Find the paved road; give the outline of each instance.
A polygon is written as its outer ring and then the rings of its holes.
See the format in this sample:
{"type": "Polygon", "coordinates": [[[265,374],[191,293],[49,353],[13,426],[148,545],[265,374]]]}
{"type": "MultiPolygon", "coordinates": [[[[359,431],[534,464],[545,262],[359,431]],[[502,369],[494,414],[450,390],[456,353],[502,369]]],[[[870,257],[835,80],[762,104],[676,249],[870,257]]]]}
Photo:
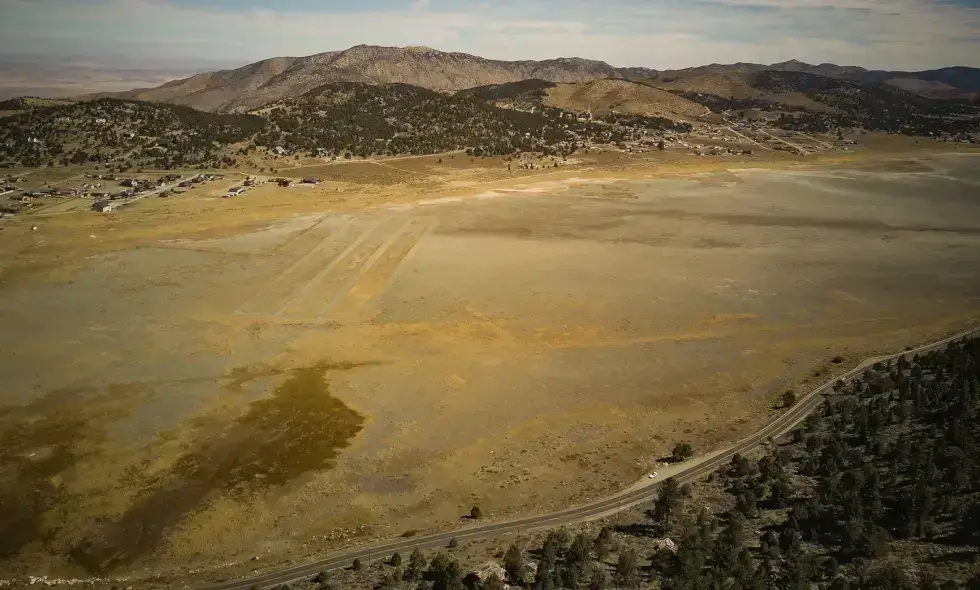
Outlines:
{"type": "Polygon", "coordinates": [[[801,151],[803,155],[809,155],[810,151],[807,150],[800,146],[796,144],[792,143],[784,138],[775,135],[763,128],[758,129],[764,134],[771,138],[801,151]]]}
{"type": "Polygon", "coordinates": [[[660,476],[612,496],[597,500],[585,505],[561,510],[550,514],[520,518],[503,522],[494,522],[421,537],[408,538],[369,546],[340,551],[308,564],[298,565],[244,579],[234,580],[206,586],[204,590],[246,590],[252,588],[262,588],[304,580],[324,570],[328,571],[348,567],[356,557],[363,562],[389,558],[395,551],[406,552],[415,548],[428,549],[446,546],[450,539],[464,540],[522,532],[599,519],[653,499],[661,481],[670,474],[680,483],[695,480],[730,461],[733,454],[749,452],[770,437],[777,437],[790,431],[821,403],[826,393],[832,392],[834,383],[840,379],[849,380],[877,362],[937,349],[952,341],[980,332],[980,328],[975,328],[908,351],[865,360],[856,367],[811,391],[790,409],[750,436],[721,451],[686,462],[671,474],[666,469],[660,476]]]}
{"type": "Polygon", "coordinates": [[[759,142],[736,130],[730,126],[724,127],[724,128],[736,135],[770,152],[775,151],[770,147],[765,145],[759,142]]]}

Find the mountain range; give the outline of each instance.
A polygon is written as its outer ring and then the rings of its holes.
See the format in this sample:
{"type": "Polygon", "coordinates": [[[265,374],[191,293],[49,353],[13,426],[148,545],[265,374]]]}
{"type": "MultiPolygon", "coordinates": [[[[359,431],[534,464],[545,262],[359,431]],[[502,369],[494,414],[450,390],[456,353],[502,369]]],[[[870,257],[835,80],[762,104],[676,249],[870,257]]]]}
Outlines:
{"type": "Polygon", "coordinates": [[[347,82],[374,84],[402,83],[446,93],[482,86],[536,79],[554,83],[579,83],[611,78],[639,81],[658,86],[672,86],[675,91],[698,91],[685,82],[704,83],[706,79],[720,76],[736,83],[739,78],[768,70],[798,72],[866,83],[884,83],[932,98],[974,98],[980,94],[980,68],[954,67],[916,72],[892,72],[829,64],[812,65],[793,60],[769,65],[748,63],[714,64],[679,70],[659,71],[642,67],[616,68],[604,62],[574,57],[535,61],[505,61],[488,59],[463,53],[448,53],[425,47],[387,47],[359,45],[346,50],[327,52],[304,57],[276,57],[233,69],[202,73],[151,88],[84,96],[78,98],[111,97],[179,104],[216,112],[245,112],[282,99],[296,97],[325,84],[347,82]]]}

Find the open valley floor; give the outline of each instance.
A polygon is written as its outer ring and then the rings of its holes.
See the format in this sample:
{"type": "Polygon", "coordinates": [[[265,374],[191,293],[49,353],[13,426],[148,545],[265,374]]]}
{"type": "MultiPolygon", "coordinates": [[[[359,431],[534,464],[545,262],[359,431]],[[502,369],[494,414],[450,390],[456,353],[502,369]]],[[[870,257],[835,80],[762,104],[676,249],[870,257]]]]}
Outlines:
{"type": "MultiPolygon", "coordinates": [[[[488,519],[560,508],[631,485],[682,441],[701,454],[742,436],[779,411],[781,394],[821,381],[853,359],[895,350],[980,323],[980,156],[935,151],[809,166],[756,167],[752,162],[657,175],[640,162],[608,172],[600,166],[527,175],[499,182],[488,173],[401,161],[388,165],[406,177],[380,187],[341,180],[285,189],[266,184],[235,199],[220,199],[224,185],[144,202],[109,214],[81,211],[7,221],[0,237],[0,570],[53,577],[179,575],[190,569],[251,568],[372,539],[452,528],[477,504],[488,519]]],[[[334,167],[363,170],[369,162],[334,167]]]]}

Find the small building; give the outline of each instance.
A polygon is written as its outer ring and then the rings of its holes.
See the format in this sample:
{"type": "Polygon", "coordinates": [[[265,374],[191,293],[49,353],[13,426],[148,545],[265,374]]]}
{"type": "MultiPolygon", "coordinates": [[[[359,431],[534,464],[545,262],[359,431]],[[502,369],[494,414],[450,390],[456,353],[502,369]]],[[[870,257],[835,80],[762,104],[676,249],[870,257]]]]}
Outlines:
{"type": "Polygon", "coordinates": [[[288,154],[287,150],[286,150],[281,146],[276,146],[273,151],[278,155],[283,156],[288,154]]]}
{"type": "Polygon", "coordinates": [[[119,207],[120,204],[109,201],[100,201],[93,204],[92,209],[98,212],[110,212],[119,207]]]}
{"type": "Polygon", "coordinates": [[[229,190],[227,196],[232,197],[237,196],[247,191],[246,187],[234,187],[229,190]]]}
{"type": "Polygon", "coordinates": [[[304,178],[301,182],[304,184],[312,184],[314,185],[319,183],[319,180],[315,178],[304,178]]]}
{"type": "Polygon", "coordinates": [[[658,539],[653,541],[653,545],[656,550],[661,551],[668,551],[672,553],[676,553],[677,549],[676,543],[669,538],[665,538],[658,539]]]}

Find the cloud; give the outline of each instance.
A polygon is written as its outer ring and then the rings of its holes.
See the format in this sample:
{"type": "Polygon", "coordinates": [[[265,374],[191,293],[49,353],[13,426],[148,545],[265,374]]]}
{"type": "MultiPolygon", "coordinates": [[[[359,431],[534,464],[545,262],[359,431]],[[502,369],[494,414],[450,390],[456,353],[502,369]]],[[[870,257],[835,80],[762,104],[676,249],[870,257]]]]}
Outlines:
{"type": "Polygon", "coordinates": [[[373,0],[345,5],[344,10],[322,8],[323,3],[306,0],[254,0],[234,2],[223,0],[73,0],[2,0],[5,6],[0,28],[0,53],[32,53],[106,60],[151,60],[187,63],[196,59],[241,64],[273,56],[312,54],[359,44],[420,45],[502,59],[540,59],[562,56],[576,56],[607,61],[615,65],[635,65],[663,69],[717,62],[751,61],[768,63],[792,59],[892,69],[920,69],[954,64],[980,66],[977,32],[980,28],[980,8],[974,0],[843,0],[607,0],[601,3],[584,0],[453,0],[373,0]]]}

